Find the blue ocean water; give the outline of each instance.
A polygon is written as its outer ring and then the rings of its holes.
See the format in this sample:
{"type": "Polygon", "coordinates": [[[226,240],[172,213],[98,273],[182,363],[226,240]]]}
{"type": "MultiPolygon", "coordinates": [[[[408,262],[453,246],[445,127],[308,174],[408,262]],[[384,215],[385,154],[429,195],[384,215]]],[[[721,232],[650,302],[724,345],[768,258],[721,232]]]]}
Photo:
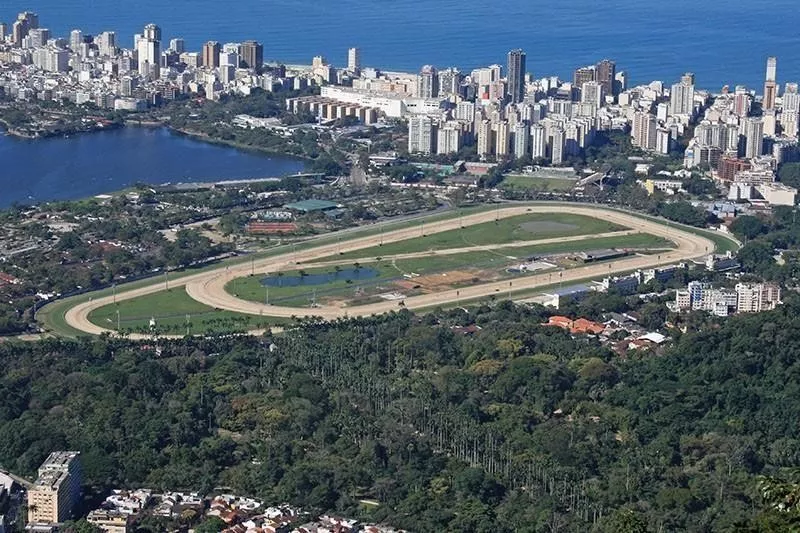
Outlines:
{"type": "Polygon", "coordinates": [[[42,25],[61,35],[76,27],[92,35],[104,30],[116,30],[120,43],[131,48],[133,36],[149,21],[162,26],[164,38],[183,37],[191,48],[198,49],[205,40],[238,41],[253,37],[265,43],[265,57],[291,63],[310,63],[311,56],[323,54],[335,65],[345,65],[347,47],[361,47],[364,65],[393,69],[414,70],[427,63],[442,67],[454,65],[465,69],[504,61],[507,50],[522,46],[528,53],[528,69],[537,76],[556,75],[568,78],[575,67],[612,57],[635,83],[654,80],[675,81],[683,71],[695,71],[699,87],[717,90],[724,84],[763,85],[766,56],[777,55],[779,82],[800,80],[800,11],[797,0],[773,0],[767,4],[743,0],[673,0],[647,3],[638,0],[547,2],[535,0],[506,0],[502,2],[479,0],[241,0],[232,3],[215,0],[140,0],[124,2],[105,0],[6,0],[0,7],[0,20],[10,22],[18,11],[29,9],[39,13],[42,25]]]}
{"type": "Polygon", "coordinates": [[[22,140],[0,134],[0,208],[9,206],[15,202],[26,204],[49,200],[75,199],[121,189],[139,182],[152,184],[262,177],[278,177],[302,171],[306,167],[304,162],[293,158],[266,156],[202,142],[171,133],[164,129],[131,128],[73,136],[67,139],[22,140]]]}

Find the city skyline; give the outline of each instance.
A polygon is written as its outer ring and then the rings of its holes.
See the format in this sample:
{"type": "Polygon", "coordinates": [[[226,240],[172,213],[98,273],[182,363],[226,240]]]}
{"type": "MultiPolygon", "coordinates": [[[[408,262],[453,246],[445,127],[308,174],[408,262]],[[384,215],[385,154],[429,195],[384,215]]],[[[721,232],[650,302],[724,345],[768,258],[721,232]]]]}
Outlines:
{"type": "MultiPolygon", "coordinates": [[[[390,62],[383,64],[378,60],[368,59],[377,54],[376,46],[365,46],[365,41],[350,39],[350,46],[358,47],[362,64],[383,68],[388,71],[413,72],[413,68],[408,65],[398,66],[390,62]]],[[[692,68],[692,63],[688,61],[682,66],[677,66],[668,73],[656,76],[649,76],[642,73],[642,69],[626,66],[625,72],[636,83],[644,83],[655,80],[670,80],[678,77],[683,70],[695,70],[701,73],[707,73],[707,69],[692,68]]],[[[295,52],[287,53],[288,57],[283,57],[277,50],[276,45],[285,49],[285,45],[269,40],[265,40],[265,57],[271,61],[280,61],[286,64],[307,64],[307,55],[305,60],[298,57],[295,52]]],[[[337,47],[327,41],[323,46],[315,48],[309,55],[320,54],[333,59],[332,64],[342,66],[347,65],[348,47],[337,47]]],[[[533,66],[533,72],[556,75],[565,80],[574,70],[574,66],[564,71],[564,67],[552,66],[553,61],[545,56],[538,55],[537,60],[538,64],[533,66]]],[[[421,61],[417,66],[430,63],[438,68],[456,64],[467,70],[492,62],[459,62],[454,58],[453,60],[445,59],[438,61],[421,61]]],[[[194,39],[180,37],[184,42],[189,43],[191,48],[199,50],[209,37],[197,34],[198,28],[192,28],[184,32],[193,35],[194,39]]],[[[745,70],[737,69],[737,72],[743,73],[748,77],[753,77],[745,85],[752,89],[759,90],[759,84],[755,80],[762,77],[756,74],[762,68],[755,67],[745,70]]],[[[697,86],[716,93],[722,89],[722,84],[715,83],[707,76],[701,76],[701,83],[697,86]]],[[[764,58],[774,55],[774,50],[767,50],[754,60],[763,65],[764,58]]],[[[13,13],[0,15],[0,21],[5,21],[8,25],[12,21],[13,13]]],[[[245,35],[236,33],[231,39],[220,38],[220,42],[227,40],[239,40],[246,39],[245,35]]],[[[739,83],[738,79],[729,79],[724,84],[732,87],[739,83]]],[[[620,55],[597,52],[598,57],[620,55]]],[[[787,47],[781,47],[782,55],[788,55],[787,47]]],[[[494,61],[505,62],[499,53],[494,61]]],[[[524,41],[519,41],[516,46],[510,45],[508,49],[520,48],[519,44],[524,41]]],[[[578,58],[570,61],[573,65],[581,62],[578,58]]],[[[63,30],[64,35],[68,34],[71,28],[63,30]]],[[[794,62],[784,62],[794,68],[794,62]]],[[[174,24],[170,26],[185,26],[182,24],[174,24]]],[[[175,30],[176,36],[182,32],[175,30]]],[[[784,79],[794,79],[792,75],[784,79]]],[[[800,71],[796,77],[800,80],[800,71]]],[[[623,59],[619,63],[626,64],[623,59]]],[[[128,42],[126,37],[122,42],[128,42]]]]}

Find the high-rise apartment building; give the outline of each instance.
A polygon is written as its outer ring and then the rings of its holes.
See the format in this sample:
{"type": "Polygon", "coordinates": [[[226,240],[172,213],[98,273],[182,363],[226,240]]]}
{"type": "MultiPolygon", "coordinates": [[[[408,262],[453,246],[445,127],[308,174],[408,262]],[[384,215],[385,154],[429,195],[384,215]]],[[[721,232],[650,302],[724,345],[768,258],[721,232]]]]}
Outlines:
{"type": "Polygon", "coordinates": [[[68,70],[69,54],[67,50],[58,48],[53,46],[35,48],[32,55],[33,64],[43,70],[50,72],[65,72],[68,70]]]}
{"type": "Polygon", "coordinates": [[[618,95],[620,93],[628,89],[628,74],[624,71],[620,71],[615,75],[614,90],[614,94],[618,95]]]}
{"type": "Polygon", "coordinates": [[[177,54],[181,54],[185,52],[185,40],[181,38],[174,38],[170,40],[169,49],[177,53],[177,54]]]}
{"type": "Polygon", "coordinates": [[[474,121],[476,112],[475,103],[467,101],[462,101],[457,104],[455,111],[455,118],[459,120],[467,121],[471,122],[474,121]]]}
{"type": "Polygon", "coordinates": [[[670,99],[670,115],[692,114],[694,106],[694,74],[690,73],[685,73],[681,78],[680,82],[671,86],[670,99]]]}
{"type": "Polygon", "coordinates": [[[504,120],[503,121],[496,123],[494,127],[495,131],[495,153],[498,158],[509,156],[510,151],[511,132],[508,121],[504,120]]]}
{"type": "Polygon", "coordinates": [[[252,69],[259,73],[263,67],[263,45],[255,40],[249,40],[243,42],[240,47],[240,55],[241,63],[244,68],[252,69]]]}
{"type": "Polygon", "coordinates": [[[439,81],[437,69],[431,65],[425,65],[422,68],[418,76],[417,83],[417,96],[424,98],[436,98],[439,94],[439,81]]]}
{"type": "Polygon", "coordinates": [[[458,152],[461,148],[463,135],[461,126],[458,122],[450,121],[442,127],[438,129],[437,138],[437,154],[446,154],[458,152]]]}
{"type": "Polygon", "coordinates": [[[745,86],[736,86],[734,93],[734,100],[733,104],[734,108],[734,114],[740,117],[745,117],[749,114],[751,106],[751,100],[750,95],[745,86]]]}
{"type": "Polygon", "coordinates": [[[550,130],[550,152],[552,164],[557,165],[564,163],[565,153],[566,137],[565,130],[560,126],[556,126],[550,130]]]}
{"type": "Polygon", "coordinates": [[[507,65],[507,77],[506,92],[507,100],[513,103],[521,102],[525,96],[525,81],[524,77],[526,72],[526,55],[524,51],[520,49],[515,49],[508,52],[507,65]]]}
{"type": "Polygon", "coordinates": [[[542,125],[537,123],[532,125],[530,128],[531,143],[530,141],[531,152],[531,156],[534,160],[538,158],[546,158],[547,154],[547,135],[546,128],[542,125]]]}
{"type": "Polygon", "coordinates": [[[108,31],[104,31],[95,38],[95,43],[101,56],[112,56],[116,55],[116,36],[115,32],[108,31]]]}
{"type": "Polygon", "coordinates": [[[361,69],[361,57],[359,48],[355,47],[348,48],[348,59],[347,68],[348,72],[355,74],[359,73],[361,69]]]}
{"type": "Polygon", "coordinates": [[[530,128],[526,122],[519,122],[514,126],[513,133],[513,154],[516,159],[524,158],[530,154],[530,147],[531,135],[530,128]]]}
{"type": "Polygon", "coordinates": [[[485,119],[478,124],[477,131],[477,154],[482,157],[486,157],[494,153],[494,132],[492,126],[492,121],[485,119]]]}
{"type": "Polygon", "coordinates": [[[37,28],[29,30],[28,35],[30,42],[30,48],[39,48],[44,46],[51,37],[51,33],[49,29],[45,28],[37,28]]]}
{"type": "Polygon", "coordinates": [[[409,119],[409,128],[408,149],[409,153],[418,153],[429,154],[433,152],[435,144],[435,138],[434,125],[432,119],[426,116],[414,116],[409,119]]]}
{"type": "Polygon", "coordinates": [[[151,23],[145,26],[142,34],[142,38],[160,42],[162,39],[162,32],[160,27],[155,24],[151,23]]]}
{"type": "Polygon", "coordinates": [[[80,48],[83,43],[83,32],[79,29],[75,29],[70,32],[70,49],[74,52],[79,52],[80,48]]]}
{"type": "Polygon", "coordinates": [[[655,116],[647,112],[641,111],[637,111],[634,116],[631,135],[633,143],[644,150],[655,150],[657,143],[657,130],[658,124],[655,116]]]}
{"type": "Polygon", "coordinates": [[[29,34],[30,30],[39,28],[39,16],[35,13],[26,11],[18,14],[17,20],[12,25],[12,41],[15,46],[22,46],[23,41],[29,34]]]}
{"type": "Polygon", "coordinates": [[[463,77],[460,71],[456,67],[452,67],[439,71],[439,96],[450,95],[457,95],[460,93],[463,77]]]}
{"type": "Polygon", "coordinates": [[[137,51],[138,71],[142,76],[154,78],[158,78],[160,70],[160,42],[158,41],[145,38],[141,38],[138,42],[137,47],[137,51]]]}
{"type": "Polygon", "coordinates": [[[143,76],[157,79],[160,73],[161,55],[160,45],[161,41],[161,28],[152,23],[145,26],[142,34],[135,39],[138,65],[138,72],[143,76]]]}
{"type": "Polygon", "coordinates": [[[615,62],[608,59],[605,59],[596,64],[595,81],[601,84],[603,87],[605,94],[610,95],[615,95],[616,66],[615,62]]]}
{"type": "Polygon", "coordinates": [[[783,96],[782,97],[782,111],[800,111],[800,91],[798,91],[798,83],[786,83],[783,96]]]}
{"type": "Polygon", "coordinates": [[[588,66],[579,68],[575,70],[573,78],[573,86],[579,89],[583,86],[584,83],[595,81],[596,77],[596,68],[593,64],[592,66],[588,66]]]}
{"type": "Polygon", "coordinates": [[[581,102],[583,103],[590,104],[598,108],[601,107],[604,101],[606,92],[605,86],[606,85],[598,81],[591,81],[583,84],[581,88],[581,102]]]}
{"type": "Polygon", "coordinates": [[[778,285],[771,283],[739,283],[734,287],[738,297],[737,308],[737,312],[758,312],[771,310],[781,303],[781,291],[778,285]]]}
{"type": "Polygon", "coordinates": [[[800,94],[797,83],[786,83],[782,98],[781,125],[783,135],[790,137],[797,137],[800,126],[800,94]]]}
{"type": "Polygon", "coordinates": [[[754,158],[763,154],[763,148],[764,124],[762,118],[758,117],[751,117],[746,120],[744,132],[746,140],[745,147],[745,158],[750,159],[754,158]]]}
{"type": "Polygon", "coordinates": [[[767,59],[766,73],[764,89],[764,95],[762,105],[765,111],[774,109],[776,104],[777,92],[776,73],[777,75],[777,60],[774,56],[767,59]]]}
{"type": "Polygon", "coordinates": [[[203,66],[209,68],[215,68],[220,66],[220,58],[221,46],[219,42],[215,41],[208,41],[203,46],[203,66]]]}
{"type": "Polygon", "coordinates": [[[37,479],[33,486],[28,492],[28,523],[51,524],[60,523],[72,517],[73,512],[80,499],[82,476],[79,458],[79,452],[61,451],[51,453],[39,469],[37,479]]]}

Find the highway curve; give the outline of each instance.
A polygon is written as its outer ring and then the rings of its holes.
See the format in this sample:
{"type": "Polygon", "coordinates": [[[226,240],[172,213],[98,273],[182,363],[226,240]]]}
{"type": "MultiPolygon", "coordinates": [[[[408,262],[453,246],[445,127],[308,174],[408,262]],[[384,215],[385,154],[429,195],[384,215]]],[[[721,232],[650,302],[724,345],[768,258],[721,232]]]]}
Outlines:
{"type": "MultiPolygon", "coordinates": [[[[511,291],[529,290],[559,282],[567,283],[588,278],[598,278],[615,273],[659,266],[701,257],[714,250],[714,243],[708,238],[649,219],[601,207],[581,205],[521,205],[428,223],[369,236],[356,238],[340,243],[326,244],[300,251],[287,253],[233,266],[222,266],[217,269],[183,277],[170,282],[170,288],[184,287],[190,297],[211,307],[247,314],[281,317],[305,317],[312,316],[330,319],[348,316],[366,316],[399,309],[397,301],[386,301],[351,307],[323,306],[312,308],[283,307],[242,300],[225,291],[225,284],[232,279],[249,275],[254,267],[256,273],[262,274],[298,269],[297,264],[319,258],[398,241],[436,233],[473,225],[528,213],[567,213],[598,218],[641,232],[663,237],[675,243],[675,249],[657,255],[633,256],[596,264],[591,264],[554,273],[535,274],[514,279],[480,284],[405,298],[404,305],[408,309],[425,308],[488,296],[494,294],[504,295],[511,291]]],[[[90,322],[88,316],[93,310],[113,303],[113,296],[106,296],[75,305],[66,312],[65,320],[72,327],[90,334],[114,333],[90,322]]],[[[123,301],[163,290],[164,282],[154,282],[153,284],[117,294],[116,301],[123,301]]]]}

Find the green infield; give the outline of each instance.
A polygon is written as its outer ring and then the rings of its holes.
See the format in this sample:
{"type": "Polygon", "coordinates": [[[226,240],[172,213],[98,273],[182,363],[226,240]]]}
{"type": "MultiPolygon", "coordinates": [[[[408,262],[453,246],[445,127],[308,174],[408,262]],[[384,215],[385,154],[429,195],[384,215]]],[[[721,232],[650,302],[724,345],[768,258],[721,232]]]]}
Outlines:
{"type": "MultiPolygon", "coordinates": [[[[337,264],[277,273],[269,275],[269,286],[264,284],[265,276],[249,276],[233,279],[226,284],[225,289],[230,294],[249,301],[292,307],[307,307],[313,304],[331,300],[346,301],[399,290],[395,282],[405,280],[411,282],[417,277],[456,271],[466,274],[469,284],[520,276],[505,270],[533,256],[573,253],[592,249],[611,248],[645,250],[662,250],[672,248],[673,244],[666,240],[652,235],[635,234],[517,247],[503,247],[491,250],[479,250],[454,254],[434,255],[404,259],[357,259],[352,262],[341,261],[337,264]]],[[[463,274],[454,285],[467,282],[463,274]]],[[[447,280],[443,279],[440,288],[447,289],[447,280]]]]}
{"type": "MultiPolygon", "coordinates": [[[[418,237],[357,250],[335,256],[341,259],[354,259],[367,257],[388,256],[409,253],[467,247],[476,245],[507,244],[512,242],[596,234],[623,230],[627,228],[596,218],[581,215],[549,213],[530,213],[428,235],[424,235],[424,225],[419,223],[420,233],[418,237]]],[[[334,259],[334,256],[316,259],[312,262],[334,259]]]]}
{"type": "Polygon", "coordinates": [[[575,179],[553,178],[549,178],[521,175],[508,175],[503,180],[499,186],[499,188],[517,191],[568,191],[572,190],[577,182],[575,179]]]}
{"type": "Polygon", "coordinates": [[[259,316],[214,309],[194,300],[180,287],[107,305],[91,312],[88,317],[91,322],[101,327],[117,331],[136,333],[147,333],[154,331],[163,334],[201,334],[241,332],[273,326],[283,326],[292,321],[273,318],[267,319],[259,316]],[[155,321],[155,329],[150,328],[151,319],[155,321]]]}

